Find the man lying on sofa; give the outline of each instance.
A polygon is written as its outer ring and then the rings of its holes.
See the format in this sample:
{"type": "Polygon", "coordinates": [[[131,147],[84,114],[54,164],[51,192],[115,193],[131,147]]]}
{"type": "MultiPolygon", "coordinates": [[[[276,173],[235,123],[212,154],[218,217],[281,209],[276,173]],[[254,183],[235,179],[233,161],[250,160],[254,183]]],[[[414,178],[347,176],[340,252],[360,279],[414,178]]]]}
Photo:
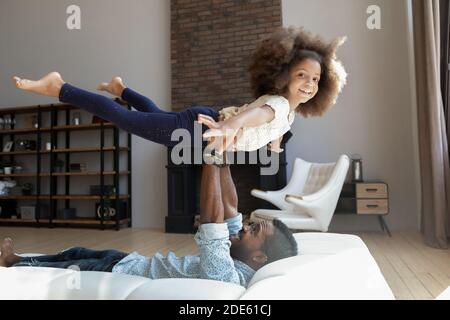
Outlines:
{"type": "Polygon", "coordinates": [[[200,202],[200,225],[195,237],[200,253],[196,256],[177,257],[171,251],[166,257],[158,253],[151,257],[140,256],[136,251],[130,254],[114,250],[97,251],[85,248],[75,247],[67,249],[55,255],[49,255],[30,257],[20,257],[14,253],[12,239],[6,238],[1,245],[0,266],[6,267],[29,266],[63,268],[78,268],[82,271],[101,271],[122,273],[147,277],[152,279],[167,278],[197,278],[217,280],[239,284],[246,287],[256,270],[268,263],[297,254],[297,244],[292,234],[286,226],[280,221],[257,223],[242,227],[242,215],[237,212],[237,194],[228,166],[220,167],[213,165],[204,165],[202,174],[200,202]]]}

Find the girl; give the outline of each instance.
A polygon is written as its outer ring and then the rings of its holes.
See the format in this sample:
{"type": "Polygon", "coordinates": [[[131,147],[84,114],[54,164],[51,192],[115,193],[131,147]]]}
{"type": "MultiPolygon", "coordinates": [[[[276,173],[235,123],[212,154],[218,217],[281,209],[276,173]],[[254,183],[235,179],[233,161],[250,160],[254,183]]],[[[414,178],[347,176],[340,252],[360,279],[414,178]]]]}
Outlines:
{"type": "Polygon", "coordinates": [[[304,116],[320,116],[334,104],[346,80],[345,70],[336,59],[335,52],[345,39],[340,38],[328,43],[300,28],[290,28],[278,30],[259,45],[253,55],[250,67],[251,85],[256,101],[241,107],[227,107],[218,112],[213,108],[201,106],[192,107],[180,112],[167,112],[160,109],[148,98],[141,95],[126,87],[118,76],[110,82],[100,84],[98,89],[120,97],[136,108],[137,112],[126,109],[112,100],[100,95],[88,92],[64,82],[58,72],[51,72],[38,81],[32,81],[14,77],[15,84],[20,89],[44,95],[58,97],[60,101],[80,107],[104,119],[112,122],[122,129],[152,141],[168,146],[174,146],[178,141],[171,141],[171,133],[178,128],[186,128],[193,136],[195,120],[211,129],[202,134],[204,138],[209,138],[210,142],[208,148],[222,154],[225,150],[240,151],[254,151],[268,144],[272,151],[281,152],[280,143],[283,136],[289,130],[297,111],[304,116]]]}

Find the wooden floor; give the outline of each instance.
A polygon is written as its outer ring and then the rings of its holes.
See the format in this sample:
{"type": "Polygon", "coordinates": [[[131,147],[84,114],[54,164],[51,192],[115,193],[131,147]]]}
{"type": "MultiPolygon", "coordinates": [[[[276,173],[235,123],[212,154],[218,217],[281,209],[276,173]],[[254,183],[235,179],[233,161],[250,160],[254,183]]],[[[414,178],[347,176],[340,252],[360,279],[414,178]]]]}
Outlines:
{"type": "MultiPolygon", "coordinates": [[[[404,232],[393,232],[391,239],[383,233],[375,232],[366,232],[364,233],[354,233],[363,239],[377,262],[385,278],[397,299],[433,299],[450,285],[450,250],[440,250],[424,246],[420,233],[404,232]]],[[[60,229],[13,227],[0,227],[0,240],[8,236],[13,238],[17,252],[55,253],[70,246],[82,246],[95,249],[109,249],[113,248],[127,252],[137,251],[144,255],[153,255],[157,250],[165,255],[169,251],[173,251],[178,255],[196,254],[197,250],[192,235],[188,234],[166,234],[160,230],[138,229],[127,228],[119,231],[107,230],[103,231],[86,229],[60,229]]]]}

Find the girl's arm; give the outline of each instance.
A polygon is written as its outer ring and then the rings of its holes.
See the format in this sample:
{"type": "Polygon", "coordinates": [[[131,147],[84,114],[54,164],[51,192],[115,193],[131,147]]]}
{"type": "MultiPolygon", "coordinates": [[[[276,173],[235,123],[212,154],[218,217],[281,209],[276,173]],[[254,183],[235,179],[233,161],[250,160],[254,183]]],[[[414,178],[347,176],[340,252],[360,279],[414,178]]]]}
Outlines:
{"type": "Polygon", "coordinates": [[[256,127],[268,122],[272,121],[274,119],[275,113],[273,109],[267,105],[261,106],[263,107],[249,109],[244,111],[239,114],[232,117],[224,121],[225,125],[235,129],[249,127],[256,127]]]}
{"type": "Polygon", "coordinates": [[[223,137],[222,141],[224,142],[219,145],[219,140],[209,147],[214,147],[219,154],[222,154],[224,150],[228,150],[231,145],[233,144],[238,133],[242,131],[242,128],[258,126],[273,120],[275,116],[274,110],[269,105],[264,105],[264,106],[247,110],[226,120],[218,122],[208,116],[200,114],[198,116],[198,122],[206,125],[210,128],[207,132],[203,134],[203,138],[223,137]]]}
{"type": "Polygon", "coordinates": [[[247,127],[255,127],[273,120],[275,116],[275,112],[270,106],[264,105],[264,106],[247,110],[237,115],[232,116],[226,120],[222,120],[217,122],[209,116],[201,114],[198,115],[198,122],[207,125],[210,129],[214,129],[209,133],[217,133],[215,134],[211,134],[211,137],[216,136],[221,136],[225,135],[225,130],[228,129],[232,130],[236,130],[247,127]],[[223,130],[223,134],[219,133],[223,130]]]}

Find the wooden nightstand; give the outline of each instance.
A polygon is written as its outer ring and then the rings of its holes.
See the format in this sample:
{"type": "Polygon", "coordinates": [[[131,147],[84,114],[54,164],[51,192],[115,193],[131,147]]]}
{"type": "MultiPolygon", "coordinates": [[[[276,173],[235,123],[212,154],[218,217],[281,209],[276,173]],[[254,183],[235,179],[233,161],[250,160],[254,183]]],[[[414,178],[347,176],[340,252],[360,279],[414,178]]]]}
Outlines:
{"type": "Polygon", "coordinates": [[[335,214],[347,214],[370,215],[377,215],[382,230],[386,232],[390,237],[391,235],[383,216],[389,214],[389,205],[388,186],[386,183],[378,181],[365,181],[363,182],[352,182],[344,183],[338,202],[335,212],[335,214]]]}

